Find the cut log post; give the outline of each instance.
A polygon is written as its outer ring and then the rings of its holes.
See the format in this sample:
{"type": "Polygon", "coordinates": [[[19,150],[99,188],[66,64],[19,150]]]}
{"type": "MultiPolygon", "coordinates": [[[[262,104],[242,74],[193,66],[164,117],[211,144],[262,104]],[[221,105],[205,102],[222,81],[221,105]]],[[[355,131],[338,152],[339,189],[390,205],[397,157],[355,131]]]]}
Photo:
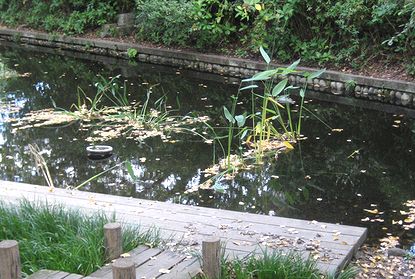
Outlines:
{"type": "Polygon", "coordinates": [[[125,258],[123,258],[115,261],[112,265],[112,267],[113,279],[136,279],[136,274],[134,262],[129,259],[125,258]]]}
{"type": "Polygon", "coordinates": [[[122,238],[121,225],[117,223],[107,223],[109,224],[104,225],[104,236],[105,256],[107,261],[110,261],[119,258],[122,253],[122,238]]]}
{"type": "Polygon", "coordinates": [[[203,272],[209,279],[220,279],[220,239],[216,237],[213,237],[202,242],[203,272]]]}
{"type": "Polygon", "coordinates": [[[21,271],[20,257],[19,253],[18,242],[14,240],[5,240],[0,242],[0,279],[18,279],[22,278],[21,271]]]}

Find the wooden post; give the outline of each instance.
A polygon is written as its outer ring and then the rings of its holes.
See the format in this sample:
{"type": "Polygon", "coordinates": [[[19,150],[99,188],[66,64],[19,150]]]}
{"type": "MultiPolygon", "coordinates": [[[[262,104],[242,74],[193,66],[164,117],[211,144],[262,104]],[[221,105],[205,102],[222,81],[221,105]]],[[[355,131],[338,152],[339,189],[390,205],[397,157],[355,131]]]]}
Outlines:
{"type": "Polygon", "coordinates": [[[112,267],[113,279],[136,279],[136,274],[134,262],[127,258],[123,258],[116,260],[112,265],[112,267]]]}
{"type": "Polygon", "coordinates": [[[216,237],[213,237],[202,242],[203,271],[207,278],[212,279],[220,279],[220,269],[221,271],[220,262],[220,239],[216,237]]]}
{"type": "Polygon", "coordinates": [[[18,244],[18,242],[14,240],[5,240],[0,242],[0,279],[17,279],[22,278],[21,272],[20,259],[18,244]]]}
{"type": "Polygon", "coordinates": [[[117,223],[109,223],[105,225],[104,226],[104,236],[105,256],[107,261],[109,261],[119,258],[122,253],[122,238],[121,225],[117,223]]]}

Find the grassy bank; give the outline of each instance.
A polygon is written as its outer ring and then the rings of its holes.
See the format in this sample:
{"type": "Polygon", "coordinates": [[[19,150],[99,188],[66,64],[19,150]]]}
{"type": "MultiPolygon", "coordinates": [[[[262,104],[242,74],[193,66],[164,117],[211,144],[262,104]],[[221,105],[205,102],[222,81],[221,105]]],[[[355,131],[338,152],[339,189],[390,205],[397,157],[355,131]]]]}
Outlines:
{"type": "MultiPolygon", "coordinates": [[[[22,265],[22,271],[26,274],[30,274],[42,269],[58,270],[87,275],[104,265],[105,261],[103,244],[104,244],[103,226],[107,223],[113,221],[115,217],[109,218],[103,214],[97,214],[89,216],[75,210],[70,210],[58,205],[52,205],[22,201],[18,206],[2,203],[0,205],[0,240],[5,239],[18,240],[22,265]]],[[[147,243],[156,243],[158,239],[156,232],[140,232],[137,228],[123,227],[123,251],[129,251],[140,244],[147,243]]]]}
{"type": "Polygon", "coordinates": [[[277,252],[270,252],[264,251],[263,255],[258,257],[254,256],[251,256],[244,260],[238,260],[228,261],[224,259],[221,266],[221,278],[232,279],[336,279],[347,279],[354,278],[358,272],[355,269],[349,268],[337,275],[331,274],[323,274],[317,269],[315,261],[309,258],[308,259],[304,259],[296,253],[291,253],[285,254],[277,252]]]}
{"type": "Polygon", "coordinates": [[[136,29],[132,34],[138,42],[149,42],[169,46],[187,47],[224,53],[240,56],[256,55],[260,45],[265,47],[278,62],[288,63],[299,58],[312,65],[346,67],[358,70],[369,68],[375,63],[395,65],[403,64],[408,74],[415,76],[415,2],[406,0],[347,0],[343,1],[327,0],[322,1],[310,0],[301,1],[297,0],[224,0],[97,0],[85,2],[74,0],[55,0],[51,1],[19,0],[14,1],[0,0],[0,23],[10,26],[22,25],[52,32],[63,32],[69,34],[83,34],[108,23],[115,22],[117,13],[133,11],[136,16],[136,29]]]}

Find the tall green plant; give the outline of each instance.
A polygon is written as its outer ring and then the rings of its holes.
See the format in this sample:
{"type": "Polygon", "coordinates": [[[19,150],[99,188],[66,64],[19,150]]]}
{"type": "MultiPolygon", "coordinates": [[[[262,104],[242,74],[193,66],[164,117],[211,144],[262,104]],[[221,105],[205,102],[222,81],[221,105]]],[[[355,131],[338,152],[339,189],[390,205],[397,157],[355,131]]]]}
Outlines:
{"type": "Polygon", "coordinates": [[[231,168],[231,157],[232,143],[236,134],[239,138],[240,142],[244,139],[254,150],[254,155],[257,161],[261,161],[267,151],[278,147],[277,143],[281,143],[288,148],[293,148],[289,142],[294,142],[301,136],[302,116],[307,82],[300,88],[292,86],[288,84],[288,75],[293,74],[305,76],[306,81],[310,81],[322,74],[325,70],[321,70],[314,73],[301,72],[296,69],[300,61],[296,61],[286,68],[280,67],[272,68],[271,63],[271,58],[261,46],[260,52],[264,60],[268,65],[266,70],[256,74],[253,77],[243,80],[239,89],[236,95],[232,97],[232,107],[230,111],[224,106],[224,115],[228,123],[227,152],[227,165],[231,168]],[[251,97],[251,111],[246,111],[241,114],[237,115],[235,113],[237,109],[238,99],[242,91],[246,91],[250,89],[251,97]],[[290,96],[292,90],[299,90],[300,102],[300,106],[297,120],[293,119],[291,107],[294,102],[290,96]],[[259,89],[263,90],[259,93],[255,91],[259,89]],[[234,130],[238,130],[237,134],[234,130]]]}

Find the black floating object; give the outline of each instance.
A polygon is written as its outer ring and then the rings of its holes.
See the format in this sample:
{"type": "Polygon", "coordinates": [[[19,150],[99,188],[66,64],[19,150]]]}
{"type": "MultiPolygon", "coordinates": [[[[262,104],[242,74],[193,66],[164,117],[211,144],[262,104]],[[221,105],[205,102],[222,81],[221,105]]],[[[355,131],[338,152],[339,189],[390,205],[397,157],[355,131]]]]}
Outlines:
{"type": "Polygon", "coordinates": [[[88,158],[92,160],[98,160],[105,159],[111,157],[113,153],[113,149],[111,146],[105,145],[91,145],[86,148],[88,158]]]}

